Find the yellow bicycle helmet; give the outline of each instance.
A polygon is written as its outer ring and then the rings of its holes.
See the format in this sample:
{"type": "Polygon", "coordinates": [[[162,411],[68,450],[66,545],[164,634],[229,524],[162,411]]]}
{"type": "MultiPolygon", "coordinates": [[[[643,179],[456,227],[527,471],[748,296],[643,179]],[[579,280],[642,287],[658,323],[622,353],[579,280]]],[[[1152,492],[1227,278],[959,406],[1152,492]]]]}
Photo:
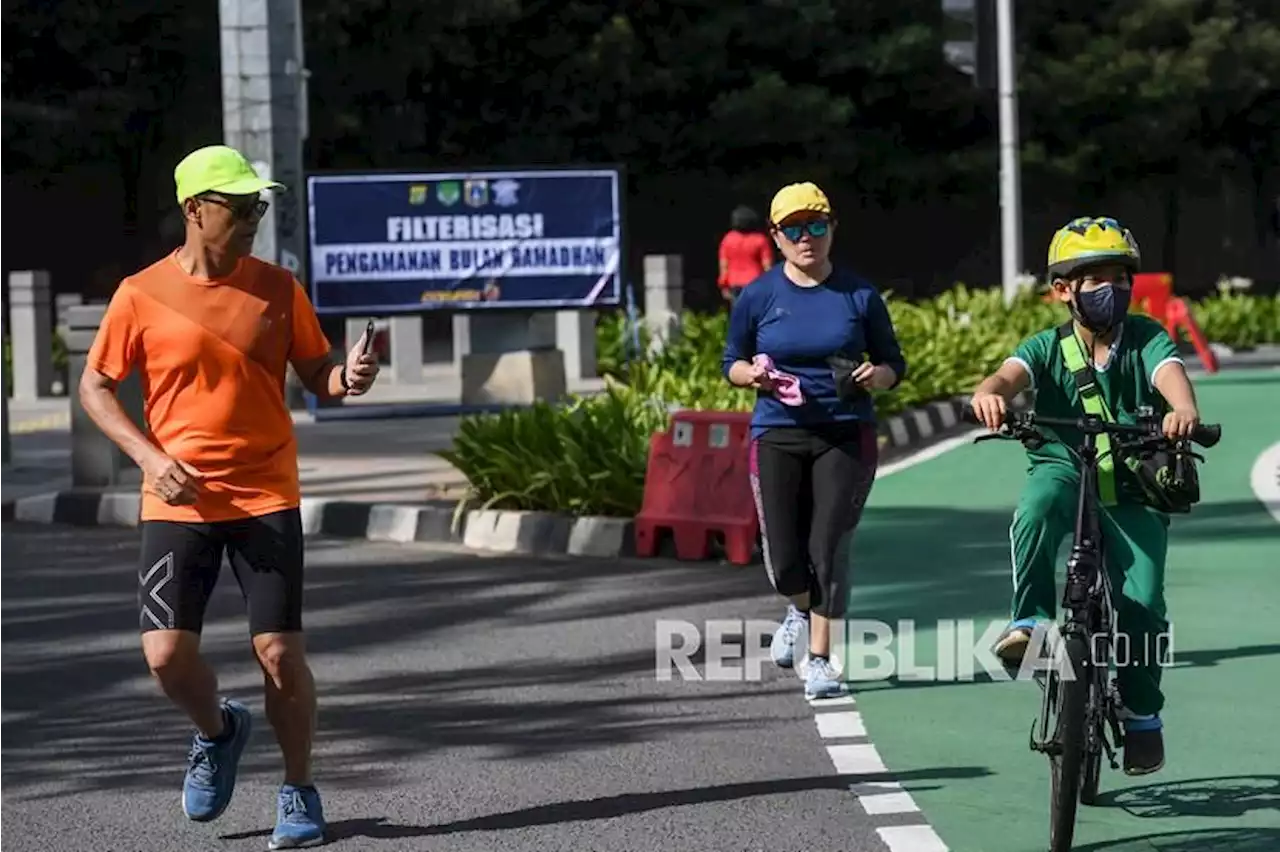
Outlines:
{"type": "Polygon", "coordinates": [[[1112,217],[1080,217],[1071,221],[1055,234],[1049,247],[1047,270],[1049,279],[1072,278],[1082,269],[1101,264],[1121,263],[1133,272],[1138,271],[1141,261],[1139,248],[1131,232],[1112,217]]]}

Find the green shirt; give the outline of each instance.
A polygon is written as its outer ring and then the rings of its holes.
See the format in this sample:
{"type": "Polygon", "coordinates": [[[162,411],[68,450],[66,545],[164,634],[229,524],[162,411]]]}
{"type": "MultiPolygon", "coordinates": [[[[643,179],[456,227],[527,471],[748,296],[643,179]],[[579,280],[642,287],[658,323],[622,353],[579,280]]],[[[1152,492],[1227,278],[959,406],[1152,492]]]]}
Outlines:
{"type": "MultiPolygon", "coordinates": [[[[1139,407],[1150,406],[1159,414],[1167,410],[1167,404],[1152,383],[1156,371],[1169,362],[1183,363],[1174,343],[1159,322],[1142,315],[1128,315],[1112,346],[1107,365],[1092,364],[1101,394],[1115,419],[1121,423],[1136,423],[1139,407]]],[[[1073,376],[1065,365],[1055,327],[1028,337],[1019,345],[1010,359],[1022,364],[1029,374],[1035,394],[1034,411],[1040,416],[1066,418],[1084,416],[1073,376]]],[[[1028,452],[1032,464],[1049,463],[1074,465],[1073,459],[1063,447],[1053,442],[1047,442],[1041,449],[1028,452]]],[[[1116,464],[1117,497],[1128,502],[1136,501],[1140,492],[1124,465],[1116,464]]],[[[1066,442],[1074,448],[1080,445],[1084,436],[1076,429],[1042,427],[1042,431],[1066,442]]]]}

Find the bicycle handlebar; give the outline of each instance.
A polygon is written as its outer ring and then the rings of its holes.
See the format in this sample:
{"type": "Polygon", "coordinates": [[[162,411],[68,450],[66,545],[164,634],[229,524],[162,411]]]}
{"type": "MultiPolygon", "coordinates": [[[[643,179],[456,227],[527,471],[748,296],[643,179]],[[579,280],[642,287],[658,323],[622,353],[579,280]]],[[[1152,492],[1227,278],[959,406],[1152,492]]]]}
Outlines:
{"type": "MultiPolygon", "coordinates": [[[[1004,424],[1014,435],[1031,430],[1038,426],[1073,428],[1087,435],[1109,434],[1118,437],[1130,437],[1139,439],[1143,443],[1149,440],[1163,440],[1160,420],[1133,425],[1110,423],[1093,416],[1070,418],[1058,418],[1039,416],[1032,412],[1022,412],[1006,411],[1004,424]]],[[[1219,442],[1221,437],[1221,426],[1217,424],[1200,424],[1193,429],[1190,440],[1202,447],[1211,448],[1219,442]]],[[[972,409],[967,406],[964,410],[965,419],[972,423],[980,423],[972,409]]]]}

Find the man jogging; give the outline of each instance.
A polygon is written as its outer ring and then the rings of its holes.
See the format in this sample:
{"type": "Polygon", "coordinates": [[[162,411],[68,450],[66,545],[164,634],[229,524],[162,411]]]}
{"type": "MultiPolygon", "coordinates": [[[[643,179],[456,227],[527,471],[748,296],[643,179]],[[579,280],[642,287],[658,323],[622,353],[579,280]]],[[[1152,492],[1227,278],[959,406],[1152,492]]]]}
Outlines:
{"type": "Polygon", "coordinates": [[[302,285],[285,269],[250,256],[257,228],[268,203],[260,193],[285,187],[259,177],[240,152],[220,145],[191,152],[175,169],[176,193],[185,221],[184,245],[154,264],[123,280],[110,301],[80,381],[79,396],[88,415],[143,471],[139,608],[144,658],[163,691],[196,726],[181,797],[189,819],[209,822],[222,814],[230,802],[251,725],[249,709],[234,700],[219,700],[216,677],[198,652],[204,615],[225,551],[245,599],[253,648],[264,674],[265,708],[285,761],[270,850],[322,843],[326,824],[309,765],[316,701],[302,633],[303,551],[296,439],[284,394],[286,367],[291,363],[306,388],[321,398],[363,394],[376,379],[376,362],[359,341],[341,365],[330,361],[330,347],[302,285]],[[140,373],[147,432],[139,431],[116,400],[117,386],[135,367],[140,373]]]}

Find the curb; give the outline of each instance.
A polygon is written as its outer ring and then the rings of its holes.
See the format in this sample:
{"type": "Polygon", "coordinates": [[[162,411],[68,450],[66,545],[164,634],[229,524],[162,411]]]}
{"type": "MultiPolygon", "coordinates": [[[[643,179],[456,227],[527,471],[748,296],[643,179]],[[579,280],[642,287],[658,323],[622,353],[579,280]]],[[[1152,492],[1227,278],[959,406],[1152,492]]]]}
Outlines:
{"type": "MultiPolygon", "coordinates": [[[[374,503],[305,497],[300,501],[304,535],[396,543],[440,543],[493,552],[605,558],[634,556],[634,524],[631,518],[592,516],[576,517],[546,512],[499,510],[468,510],[455,522],[455,503],[442,501],[422,504],[374,503]]],[[[141,496],[136,492],[72,489],[3,502],[2,520],[46,524],[137,527],[141,496]]],[[[960,426],[969,396],[958,396],[884,419],[878,428],[881,453],[893,455],[925,446],[960,426]]]]}
{"type": "MultiPolygon", "coordinates": [[[[387,504],[304,497],[300,503],[304,535],[396,543],[445,543],[494,552],[602,557],[634,555],[633,522],[630,518],[596,517],[574,517],[543,512],[473,510],[466,512],[454,528],[455,504],[387,504]]],[[[3,502],[3,521],[90,527],[136,527],[139,521],[140,496],[137,492],[105,491],[72,489],[3,502]]]]}

